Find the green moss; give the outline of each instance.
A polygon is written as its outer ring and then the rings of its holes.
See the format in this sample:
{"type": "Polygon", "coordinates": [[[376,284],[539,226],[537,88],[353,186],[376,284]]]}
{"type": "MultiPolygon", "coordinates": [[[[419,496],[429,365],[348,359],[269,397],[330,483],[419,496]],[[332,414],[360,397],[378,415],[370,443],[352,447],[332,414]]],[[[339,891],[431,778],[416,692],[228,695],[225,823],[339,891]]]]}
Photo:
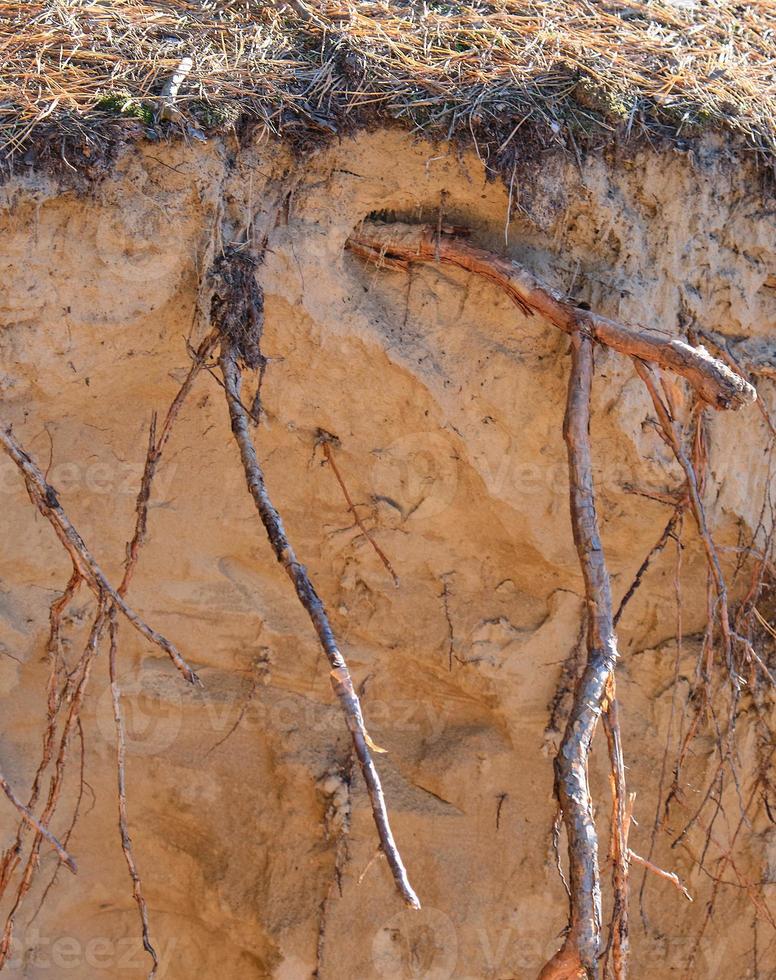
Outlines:
{"type": "Polygon", "coordinates": [[[627,98],[626,94],[616,88],[603,85],[588,77],[579,81],[573,90],[573,96],[576,102],[584,108],[596,113],[613,123],[623,122],[628,118],[631,100],[627,98]]]}
{"type": "Polygon", "coordinates": [[[98,99],[94,107],[97,111],[129,117],[137,118],[149,126],[153,126],[155,122],[153,110],[149,107],[131,96],[129,92],[120,90],[105,92],[98,99]]]}
{"type": "Polygon", "coordinates": [[[197,101],[188,104],[187,109],[195,121],[205,129],[222,129],[235,125],[241,114],[241,105],[236,102],[226,100],[217,103],[213,102],[197,101]]]}

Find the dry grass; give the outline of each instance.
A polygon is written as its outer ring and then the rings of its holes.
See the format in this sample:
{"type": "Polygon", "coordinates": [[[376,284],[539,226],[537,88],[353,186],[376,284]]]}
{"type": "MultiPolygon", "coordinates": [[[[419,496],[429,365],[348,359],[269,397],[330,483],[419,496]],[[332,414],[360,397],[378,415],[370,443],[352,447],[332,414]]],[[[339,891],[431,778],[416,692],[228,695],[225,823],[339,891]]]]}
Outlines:
{"type": "Polygon", "coordinates": [[[273,133],[301,141],[346,131],[373,119],[396,119],[443,137],[470,138],[497,167],[519,126],[565,145],[607,140],[612,134],[668,136],[684,142],[711,125],[739,133],[745,145],[773,160],[776,153],[776,7],[774,0],[651,0],[581,0],[473,2],[279,2],[184,0],[152,3],[141,0],[0,0],[0,136],[6,157],[39,140],[60,136],[89,143],[122,130],[132,134],[156,127],[153,98],[184,55],[194,58],[194,70],[181,91],[180,107],[199,130],[215,129],[249,117],[273,133]]]}

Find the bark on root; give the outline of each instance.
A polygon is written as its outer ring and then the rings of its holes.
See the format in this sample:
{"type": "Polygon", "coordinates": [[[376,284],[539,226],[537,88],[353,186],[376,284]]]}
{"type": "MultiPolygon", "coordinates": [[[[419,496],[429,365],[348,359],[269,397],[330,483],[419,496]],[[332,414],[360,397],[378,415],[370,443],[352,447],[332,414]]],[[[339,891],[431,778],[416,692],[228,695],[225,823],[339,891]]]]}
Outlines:
{"type": "Polygon", "coordinates": [[[716,408],[737,408],[755,401],[756,390],[740,375],[723,362],[714,358],[702,347],[694,347],[677,338],[637,325],[628,325],[575,306],[515,261],[475,246],[453,234],[440,233],[432,226],[395,223],[364,222],[348,240],[347,246],[367,260],[379,265],[381,261],[391,264],[418,262],[440,262],[457,266],[485,278],[502,288],[524,312],[541,314],[566,333],[585,332],[597,341],[622,353],[656,363],[686,378],[704,401],[716,408]]]}
{"type": "MultiPolygon", "coordinates": [[[[632,857],[652,871],[654,866],[630,852],[627,843],[626,791],[613,679],[617,650],[613,626],[656,552],[663,548],[678,515],[687,507],[693,511],[705,549],[718,604],[726,657],[733,683],[737,683],[732,641],[747,643],[729,628],[727,590],[715,546],[708,529],[701,498],[702,486],[675,430],[670,408],[661,398],[651,365],[685,378],[695,390],[700,408],[737,409],[756,400],[756,392],[732,357],[713,358],[706,349],[652,329],[621,323],[577,306],[541,282],[517,262],[474,246],[462,238],[462,229],[366,221],[348,239],[346,247],[366,261],[398,271],[408,271],[416,262],[449,264],[478,275],[503,289],[526,316],[538,313],[572,337],[572,366],[564,431],[569,453],[572,523],[588,601],[587,664],[576,691],[566,731],[556,761],[556,787],[567,832],[570,863],[570,925],[563,947],[541,972],[544,980],[599,976],[601,903],[596,836],[587,778],[587,758],[599,715],[605,712],[613,798],[613,823],[611,844],[613,907],[609,939],[603,958],[605,973],[610,965],[617,980],[626,976],[628,944],[628,864],[632,857]],[[671,501],[676,513],[654,550],[642,565],[616,616],[612,617],[610,588],[598,532],[590,457],[589,408],[594,341],[631,356],[654,401],[664,436],[685,471],[688,486],[681,499],[671,501]]],[[[677,881],[675,876],[657,869],[660,876],[677,881]]],[[[762,407],[772,431],[774,425],[762,407]]]]}
{"type": "Polygon", "coordinates": [[[567,407],[564,423],[564,437],[567,445],[570,479],[570,506],[573,535],[585,584],[587,607],[587,662],[577,688],[565,731],[555,763],[556,787],[567,835],[569,861],[570,925],[562,950],[547,964],[541,974],[542,980],[561,980],[573,977],[597,978],[601,928],[601,898],[597,842],[587,770],[588,755],[597,724],[603,710],[618,654],[613,622],[610,584],[599,533],[593,482],[590,440],[590,400],[593,372],[593,342],[589,336],[579,333],[573,336],[567,407]]]}
{"type": "Polygon", "coordinates": [[[72,524],[61,505],[56,491],[48,483],[34,460],[15,439],[9,427],[0,424],[0,445],[21,471],[31,498],[42,515],[47,518],[84,580],[88,583],[98,600],[108,598],[138,632],[165,651],[186,679],[193,683],[199,682],[197,676],[182,657],[176,647],[161,634],[146,624],[110,583],[78,532],[72,524]]]}
{"type": "Polygon", "coordinates": [[[249,417],[241,400],[241,371],[238,360],[240,352],[230,337],[225,335],[222,339],[220,363],[233,434],[238,445],[248,487],[276,558],[290,578],[300,602],[309,616],[330,666],[330,682],[342,708],[366,785],[382,850],[389,864],[397,890],[408,907],[420,909],[420,902],[410,883],[401,857],[392,834],[380,779],[370,752],[371,741],[365,726],[359,699],[354,689],[348,667],[338,647],[325,609],[304,566],[299,562],[289,541],[281,518],[269,496],[250,432],[249,417]]]}
{"type": "MultiPolygon", "coordinates": [[[[178,651],[167,640],[149,628],[124,601],[147,534],[148,508],[154,477],[173,426],[196,379],[218,339],[216,332],[206,337],[192,357],[192,365],[185,380],[167,411],[158,436],[155,413],[152,419],[144,471],[136,501],[136,521],[133,536],[127,545],[124,576],[114,591],[60,505],[54,489],[48,485],[36,462],[19,445],[9,431],[0,429],[2,446],[23,474],[31,500],[51,523],[73,562],[73,572],[64,593],[51,604],[48,649],[51,665],[47,705],[47,722],[42,759],[38,767],[27,807],[17,805],[24,819],[17,832],[14,844],[6,851],[0,866],[0,896],[4,892],[20,859],[25,824],[30,824],[36,832],[30,853],[0,940],[0,970],[6,961],[10,948],[16,919],[38,869],[41,843],[44,838],[58,850],[61,862],[74,871],[74,861],[48,830],[60,800],[70,740],[74,731],[81,733],[82,749],[81,791],[64,844],[69,839],[77,819],[83,787],[83,737],[80,714],[92,669],[106,626],[110,633],[109,671],[117,737],[117,769],[120,836],[141,920],[143,946],[153,959],[149,980],[156,975],[158,960],[149,935],[148,910],[129,832],[126,791],[125,737],[117,663],[118,610],[122,612],[138,629],[172,655],[178,651]],[[83,654],[75,668],[68,673],[62,670],[61,642],[62,620],[66,608],[84,580],[98,598],[98,607],[83,654]],[[46,805],[39,821],[31,815],[40,793],[42,777],[54,754],[59,714],[63,706],[68,706],[46,805]],[[60,691],[59,685],[62,672],[66,679],[60,691]]],[[[34,921],[56,878],[59,865],[44,891],[34,921]]],[[[189,680],[196,678],[181,659],[175,663],[189,680]]]]}

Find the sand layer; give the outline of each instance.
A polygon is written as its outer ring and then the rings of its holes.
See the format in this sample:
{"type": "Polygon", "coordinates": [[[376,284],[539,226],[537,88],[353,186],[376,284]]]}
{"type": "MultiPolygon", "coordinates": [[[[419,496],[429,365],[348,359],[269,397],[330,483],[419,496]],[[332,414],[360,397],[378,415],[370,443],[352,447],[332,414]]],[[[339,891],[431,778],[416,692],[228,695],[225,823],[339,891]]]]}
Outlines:
{"type": "MultiPolygon", "coordinates": [[[[526,318],[492,285],[445,266],[376,271],[342,248],[352,229],[370,213],[436,222],[441,202],[448,222],[468,225],[476,242],[521,260],[549,283],[608,315],[678,333],[692,322],[731,335],[773,341],[776,316],[774,217],[755,174],[711,141],[693,156],[644,153],[618,162],[550,158],[516,173],[511,192],[476,157],[388,131],[344,141],[301,165],[276,146],[149,145],[126,150],[111,176],[84,194],[59,187],[43,175],[17,177],[0,188],[0,376],[4,418],[47,471],[68,512],[112,580],[119,580],[153,410],[165,410],[187,370],[186,338],[202,336],[214,239],[267,245],[259,277],[266,295],[264,419],[256,434],[271,493],[323,598],[363,696],[398,840],[424,910],[403,911],[377,847],[368,802],[315,638],[269,548],[247,495],[221,389],[211,375],[202,375],[173,433],[153,494],[149,538],[129,595],[134,607],[178,645],[203,678],[202,690],[189,689],[162,655],[126,626],[121,629],[120,670],[129,728],[128,795],[134,841],[164,978],[528,980],[558,945],[567,908],[551,845],[553,813],[550,708],[565,662],[580,646],[582,582],[570,533],[562,426],[569,340],[541,318],[526,318]],[[397,588],[360,531],[316,439],[320,429],[338,438],[335,460],[364,521],[400,576],[397,588]]],[[[77,879],[64,872],[31,923],[57,857],[46,851],[39,880],[20,914],[9,977],[143,977],[148,969],[117,831],[114,729],[104,650],[83,712],[85,793],[70,847],[80,863],[77,879]]],[[[707,573],[689,520],[680,577],[684,603],[675,716],[676,547],[666,548],[622,618],[619,682],[629,788],[637,794],[632,846],[648,852],[666,735],[675,743],[705,615],[707,573]]],[[[3,543],[0,559],[0,764],[23,796],[36,766],[45,711],[47,610],[69,577],[69,564],[47,523],[33,511],[16,470],[0,459],[3,543]]],[[[604,542],[618,602],[671,514],[666,504],[631,491],[663,495],[681,485],[680,472],[651,424],[652,407],[626,359],[597,351],[592,430],[604,542]]],[[[686,794],[657,838],[654,860],[681,875],[696,901],[652,876],[633,911],[633,978],[680,977],[701,928],[718,855],[698,871],[702,832],[671,849],[717,766],[713,739],[702,735],[686,772],[686,794]]],[[[766,423],[754,407],[710,418],[709,516],[720,544],[733,548],[757,526],[768,481],[766,423]]],[[[776,944],[741,887],[725,885],[701,944],[693,976],[728,980],[775,975],[776,944]]],[[[738,841],[740,869],[769,894],[776,879],[776,836],[759,816],[738,841]]],[[[69,606],[67,656],[74,663],[93,605],[85,591],[69,606]]],[[[54,832],[66,832],[79,784],[77,739],[54,832]]],[[[596,744],[592,775],[603,829],[609,808],[604,746],[596,744]]],[[[723,846],[738,822],[735,788],[726,782],[716,832],[723,846]]],[[[751,774],[758,747],[743,718],[740,769],[751,774]]],[[[15,834],[15,812],[0,803],[3,843],[15,834]]],[[[760,395],[776,411],[769,382],[760,395]]]]}

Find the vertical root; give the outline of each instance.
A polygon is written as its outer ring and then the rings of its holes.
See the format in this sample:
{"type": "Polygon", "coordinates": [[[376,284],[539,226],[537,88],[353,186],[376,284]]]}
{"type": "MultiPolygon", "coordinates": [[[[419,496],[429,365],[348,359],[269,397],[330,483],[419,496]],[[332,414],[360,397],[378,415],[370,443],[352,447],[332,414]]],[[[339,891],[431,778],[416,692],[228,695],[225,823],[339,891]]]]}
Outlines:
{"type": "Polygon", "coordinates": [[[726,659],[732,677],[735,673],[732,658],[733,653],[727,590],[716,547],[710,532],[701,495],[702,491],[697,472],[679,437],[670,410],[661,397],[653,369],[644,361],[634,357],[634,363],[637,373],[644,383],[652,399],[664,435],[685,475],[691,508],[700,535],[715,588],[719,612],[719,619],[726,659]]]}
{"type": "Polygon", "coordinates": [[[610,760],[610,775],[612,799],[610,858],[612,862],[612,885],[613,905],[604,968],[605,974],[609,951],[611,951],[614,977],[618,980],[626,977],[629,946],[628,934],[629,924],[629,896],[628,885],[630,852],[627,841],[626,789],[618,704],[615,695],[614,677],[612,674],[603,719],[603,724],[607,740],[610,760]]]}
{"type": "Polygon", "coordinates": [[[287,537],[281,517],[270,499],[250,433],[248,415],[241,401],[241,372],[233,341],[223,334],[220,363],[233,434],[238,445],[248,487],[276,557],[290,578],[300,601],[310,618],[330,666],[330,681],[344,713],[367,788],[381,846],[390,867],[397,890],[409,907],[420,908],[420,902],[410,883],[391,830],[380,779],[370,753],[371,742],[364,723],[359,699],[354,689],[347,665],[336,643],[324,605],[317,594],[305,567],[299,562],[287,537]]]}
{"type": "MultiPolygon", "coordinates": [[[[85,778],[85,757],[86,753],[83,726],[80,717],[77,725],[80,761],[79,772],[79,787],[76,801],[68,828],[62,839],[63,846],[67,847],[76,825],[80,814],[80,810],[86,785],[85,778]]],[[[28,921],[28,928],[34,922],[44,905],[52,888],[56,884],[61,866],[61,861],[55,869],[38,902],[36,910],[28,921]]],[[[93,798],[95,792],[90,788],[93,798]]]]}
{"type": "MultiPolygon", "coordinates": [[[[38,802],[43,775],[52,759],[56,737],[58,715],[63,699],[69,693],[71,681],[66,682],[64,693],[59,688],[61,661],[61,631],[64,612],[80,586],[82,578],[75,565],[64,592],[52,602],[49,613],[50,628],[47,646],[50,664],[50,671],[47,695],[47,719],[44,733],[41,760],[36,771],[26,809],[33,811],[38,802]]],[[[19,824],[14,842],[5,852],[0,867],[0,899],[3,895],[20,858],[27,821],[23,820],[19,824]]]]}
{"type": "MultiPolygon", "coordinates": [[[[81,733],[82,747],[81,785],[73,817],[65,839],[67,843],[77,820],[83,789],[83,739],[80,714],[91,672],[107,624],[110,635],[109,669],[117,736],[117,775],[119,795],[119,824],[123,850],[133,884],[133,895],[140,911],[143,945],[154,962],[148,978],[156,977],[158,959],[149,937],[148,913],[134,856],[128,826],[125,765],[126,743],[116,666],[119,610],[144,635],[163,648],[190,681],[197,678],[170,642],[146,625],[124,601],[147,533],[147,516],[153,480],[173,426],[193,384],[217,342],[217,332],[206,337],[192,357],[192,365],[185,380],[169,407],[157,436],[157,417],[152,418],[145,464],[137,499],[135,530],[127,546],[124,574],[118,587],[114,591],[61,506],[56,493],[29,454],[17,443],[7,426],[0,428],[0,445],[21,470],[32,502],[50,522],[73,562],[73,572],[64,592],[51,604],[48,649],[51,667],[47,699],[47,720],[42,757],[38,767],[27,807],[16,801],[23,818],[12,846],[5,852],[0,868],[0,897],[8,885],[20,858],[25,824],[35,827],[35,837],[0,942],[0,970],[6,962],[13,936],[15,920],[34,879],[38,867],[41,843],[44,838],[58,850],[60,861],[75,871],[72,858],[49,830],[61,794],[70,740],[75,729],[81,733]],[[84,652],[73,670],[63,669],[61,645],[62,618],[70,601],[83,581],[92,589],[99,603],[84,652]],[[31,812],[39,796],[43,775],[53,756],[62,705],[70,705],[61,735],[46,806],[39,820],[31,812]],[[64,671],[65,681],[60,690],[60,676],[64,671]]],[[[44,892],[35,915],[39,912],[55,880],[59,865],[44,892]]]]}
{"type": "Polygon", "coordinates": [[[126,745],[125,728],[121,703],[121,692],[116,669],[117,651],[117,620],[115,608],[111,608],[109,619],[110,648],[109,653],[109,671],[113,711],[116,734],[118,811],[121,843],[133,887],[133,896],[139,911],[143,946],[152,959],[153,965],[147,980],[154,980],[158,967],[158,957],[150,938],[148,911],[147,904],[143,893],[141,877],[138,871],[129,829],[126,790],[126,745]]]}
{"type": "MultiPolygon", "coordinates": [[[[80,723],[80,713],[90,676],[93,662],[99,652],[99,644],[106,616],[105,604],[101,603],[81,658],[74,672],[77,677],[60,741],[46,804],[39,821],[44,828],[48,829],[57,807],[62,790],[69,747],[72,735],[80,723]]],[[[35,835],[27,862],[16,892],[14,903],[7,917],[0,944],[0,971],[4,966],[10,951],[16,918],[31,887],[38,866],[43,836],[39,830],[35,835]]]]}
{"type": "Polygon", "coordinates": [[[395,586],[399,587],[399,579],[387,556],[368,531],[360,517],[335,460],[331,443],[333,439],[329,434],[319,430],[319,441],[326,459],[332,470],[339,484],[345,498],[348,507],[357,525],[364,536],[373,549],[392,578],[395,586]]]}
{"type": "MultiPolygon", "coordinates": [[[[593,371],[592,339],[578,332],[572,339],[571,363],[564,431],[568,452],[570,479],[570,504],[573,535],[585,584],[587,607],[587,662],[576,690],[568,721],[555,763],[556,787],[567,835],[569,860],[570,924],[563,948],[542,970],[542,980],[562,980],[574,977],[598,978],[601,925],[601,901],[597,839],[587,773],[588,756],[595,729],[605,705],[617,656],[609,578],[599,534],[593,483],[590,438],[590,400],[593,371]]],[[[617,949],[622,972],[627,951],[627,893],[619,893],[619,900],[625,905],[617,911],[617,949]]],[[[624,804],[624,779],[621,766],[621,751],[618,746],[615,784],[623,799],[618,802],[618,811],[624,804]]],[[[624,845],[620,849],[620,872],[627,861],[624,845]]]]}

